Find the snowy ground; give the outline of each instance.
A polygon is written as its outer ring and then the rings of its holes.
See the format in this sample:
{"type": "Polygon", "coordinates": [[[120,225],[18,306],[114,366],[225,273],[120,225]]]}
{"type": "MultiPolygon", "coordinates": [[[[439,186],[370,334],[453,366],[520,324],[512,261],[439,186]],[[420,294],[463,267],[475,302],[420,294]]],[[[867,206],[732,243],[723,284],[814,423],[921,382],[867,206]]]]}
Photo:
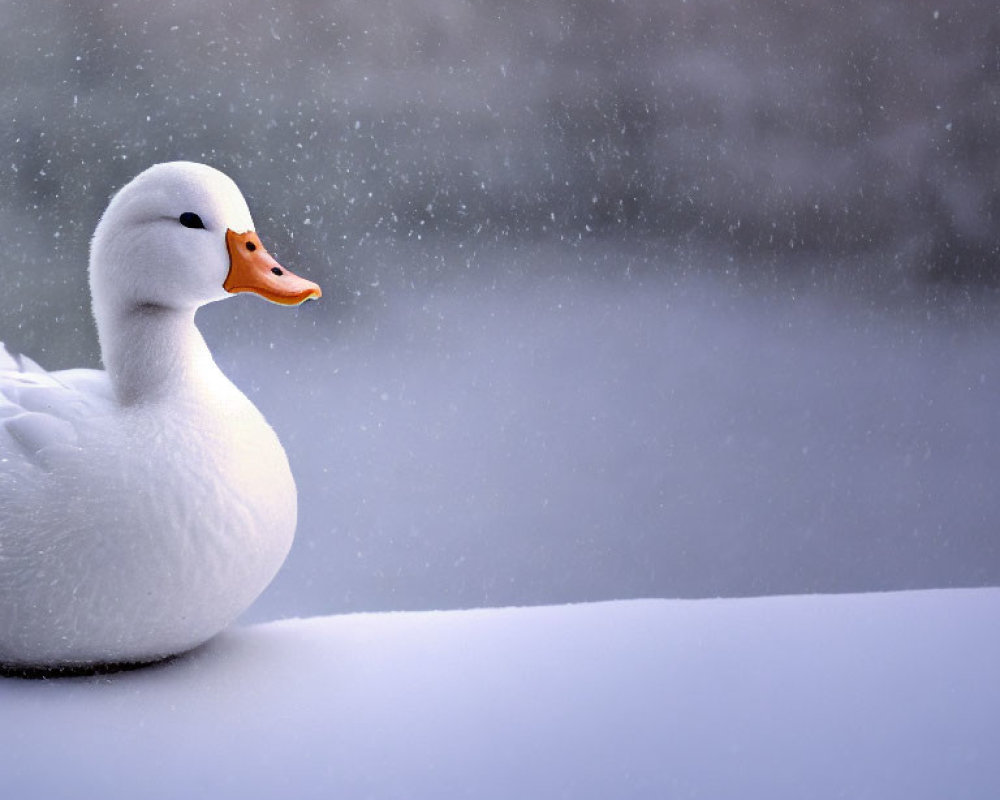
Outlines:
{"type": "Polygon", "coordinates": [[[994,798],[1000,795],[1000,681],[1000,645],[995,634],[1000,608],[1000,589],[978,589],[883,594],[682,601],[625,601],[558,607],[361,615],[286,621],[234,629],[189,656],[147,670],[100,677],[36,681],[0,679],[0,769],[5,797],[27,800],[88,797],[339,798],[789,798],[994,798]]]}
{"type": "MultiPolygon", "coordinates": [[[[1000,584],[1000,491],[1000,307],[984,293],[976,300],[942,290],[931,303],[929,291],[829,286],[830,262],[798,263],[784,281],[767,282],[757,269],[699,255],[693,267],[668,253],[582,246],[472,254],[455,246],[434,253],[409,244],[392,253],[360,251],[355,264],[292,265],[326,283],[321,303],[291,313],[243,298],[204,310],[203,322],[220,363],[262,408],[285,442],[301,489],[298,539],[284,571],[247,618],[254,621],[355,611],[544,604],[616,598],[778,594],[1000,584]],[[468,257],[469,274],[454,275],[468,257]]],[[[881,274],[892,266],[872,262],[857,274],[881,274]]]]}

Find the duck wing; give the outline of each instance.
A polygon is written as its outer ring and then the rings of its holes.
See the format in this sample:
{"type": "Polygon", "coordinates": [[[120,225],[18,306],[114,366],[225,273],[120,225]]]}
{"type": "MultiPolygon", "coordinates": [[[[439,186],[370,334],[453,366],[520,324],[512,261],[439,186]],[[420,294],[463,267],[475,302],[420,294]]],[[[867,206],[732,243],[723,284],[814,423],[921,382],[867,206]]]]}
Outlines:
{"type": "Polygon", "coordinates": [[[27,357],[11,353],[0,342],[0,458],[4,459],[6,468],[16,468],[18,463],[51,470],[62,455],[79,452],[80,426],[105,415],[113,404],[113,392],[107,374],[97,370],[74,369],[49,373],[27,357]]]}

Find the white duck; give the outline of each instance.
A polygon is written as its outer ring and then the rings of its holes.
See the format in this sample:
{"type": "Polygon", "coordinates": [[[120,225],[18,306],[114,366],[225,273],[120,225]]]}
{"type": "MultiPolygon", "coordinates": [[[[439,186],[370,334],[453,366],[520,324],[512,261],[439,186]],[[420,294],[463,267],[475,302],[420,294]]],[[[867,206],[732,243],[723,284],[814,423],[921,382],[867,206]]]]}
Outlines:
{"type": "Polygon", "coordinates": [[[10,356],[0,346],[0,665],[10,668],[58,668],[153,661],[196,647],[233,621],[266,587],[288,553],[296,522],[296,491],[284,451],[275,434],[256,408],[219,370],[195,324],[196,308],[246,290],[289,306],[320,295],[319,286],[283,270],[261,245],[244,198],[229,177],[205,165],[176,162],[156,165],[138,176],[117,193],[99,222],[90,249],[90,285],[105,371],[79,369],[48,373],[27,359],[10,356]]]}

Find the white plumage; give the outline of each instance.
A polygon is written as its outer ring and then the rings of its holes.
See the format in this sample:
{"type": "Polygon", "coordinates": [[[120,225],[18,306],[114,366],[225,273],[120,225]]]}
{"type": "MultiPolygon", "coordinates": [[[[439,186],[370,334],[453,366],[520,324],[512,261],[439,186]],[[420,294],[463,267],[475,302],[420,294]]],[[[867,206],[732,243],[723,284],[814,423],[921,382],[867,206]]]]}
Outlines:
{"type": "Polygon", "coordinates": [[[31,360],[0,350],[0,665],[56,667],[155,660],[192,648],[224,628],[260,594],[283,562],[291,543],[296,521],[296,492],[285,454],[274,432],[254,406],[218,369],[193,320],[198,306],[249,290],[286,305],[320,295],[318,287],[283,270],[258,243],[245,201],[232,180],[205,165],[177,162],[154,166],[129,183],[113,199],[98,225],[91,247],[90,282],[105,371],[79,369],[47,373],[31,360]]]}

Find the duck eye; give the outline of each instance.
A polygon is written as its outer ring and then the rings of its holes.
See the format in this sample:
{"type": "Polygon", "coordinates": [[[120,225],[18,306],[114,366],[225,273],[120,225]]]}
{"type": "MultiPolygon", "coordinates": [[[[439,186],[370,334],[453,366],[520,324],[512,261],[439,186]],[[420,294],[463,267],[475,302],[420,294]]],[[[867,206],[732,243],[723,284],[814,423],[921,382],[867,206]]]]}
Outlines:
{"type": "Polygon", "coordinates": [[[191,212],[183,212],[179,218],[179,222],[187,228],[197,229],[200,228],[202,229],[206,227],[198,214],[191,212]]]}

